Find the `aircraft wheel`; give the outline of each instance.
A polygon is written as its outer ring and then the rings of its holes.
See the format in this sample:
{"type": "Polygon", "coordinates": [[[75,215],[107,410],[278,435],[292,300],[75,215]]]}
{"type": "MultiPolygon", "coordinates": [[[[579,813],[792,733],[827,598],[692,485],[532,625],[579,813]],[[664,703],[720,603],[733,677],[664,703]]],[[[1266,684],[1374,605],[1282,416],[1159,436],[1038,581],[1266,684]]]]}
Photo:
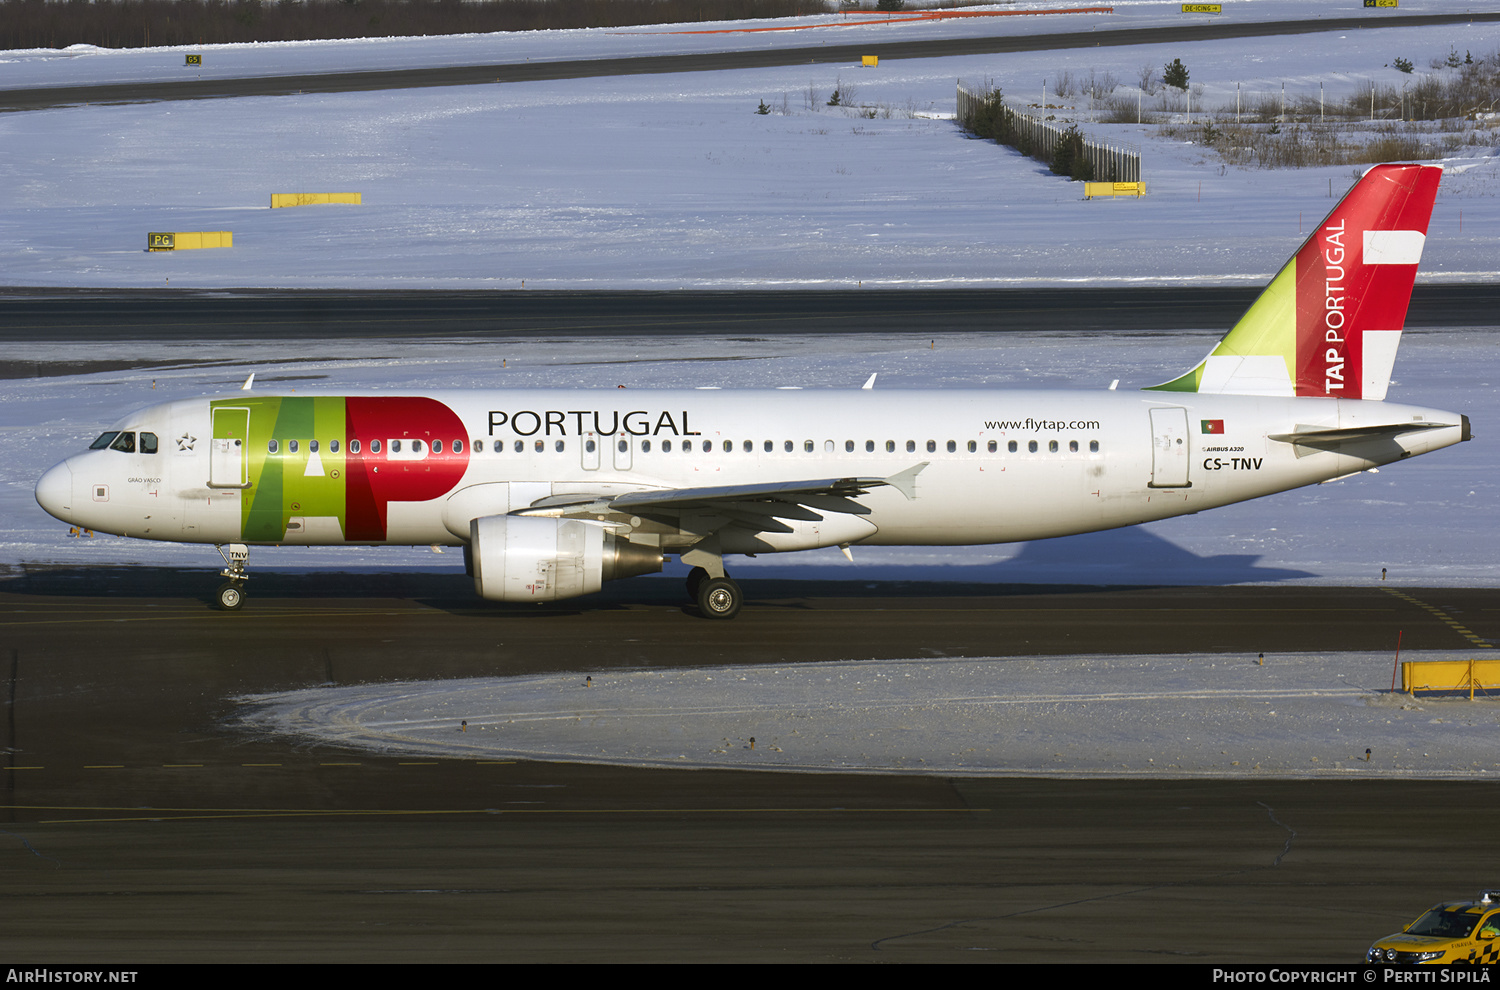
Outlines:
{"type": "Polygon", "coordinates": [[[700,612],[704,617],[714,619],[730,619],[736,616],[743,604],[743,593],[734,581],[726,577],[717,579],[711,578],[702,582],[699,587],[697,597],[700,612]]]}
{"type": "Polygon", "coordinates": [[[222,610],[231,611],[239,609],[244,601],[243,589],[235,582],[227,582],[218,588],[215,598],[218,605],[222,610]]]}
{"type": "Polygon", "coordinates": [[[709,572],[704,567],[693,567],[686,580],[686,584],[690,599],[697,601],[700,589],[704,581],[709,579],[709,572]]]}

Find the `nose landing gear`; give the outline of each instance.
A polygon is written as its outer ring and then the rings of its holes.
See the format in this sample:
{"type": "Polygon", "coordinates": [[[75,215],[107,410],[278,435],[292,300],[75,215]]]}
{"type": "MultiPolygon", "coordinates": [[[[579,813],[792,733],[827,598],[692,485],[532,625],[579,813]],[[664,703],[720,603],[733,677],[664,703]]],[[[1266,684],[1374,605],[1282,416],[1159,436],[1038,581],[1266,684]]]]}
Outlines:
{"type": "Polygon", "coordinates": [[[239,610],[244,601],[244,584],[249,580],[245,564],[248,558],[248,546],[241,544],[230,544],[227,548],[222,545],[215,545],[228,566],[220,574],[228,580],[218,588],[215,594],[215,602],[220,609],[227,611],[239,610]]]}

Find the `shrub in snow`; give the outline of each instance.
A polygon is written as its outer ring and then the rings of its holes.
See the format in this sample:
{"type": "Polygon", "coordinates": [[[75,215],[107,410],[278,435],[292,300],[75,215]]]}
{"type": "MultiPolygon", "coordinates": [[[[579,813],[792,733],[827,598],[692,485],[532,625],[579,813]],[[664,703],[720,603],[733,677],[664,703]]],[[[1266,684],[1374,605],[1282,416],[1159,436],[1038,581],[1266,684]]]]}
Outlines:
{"type": "Polygon", "coordinates": [[[1164,67],[1163,74],[1163,80],[1165,84],[1184,91],[1188,89],[1189,72],[1186,66],[1181,62],[1180,58],[1176,58],[1164,67]]]}

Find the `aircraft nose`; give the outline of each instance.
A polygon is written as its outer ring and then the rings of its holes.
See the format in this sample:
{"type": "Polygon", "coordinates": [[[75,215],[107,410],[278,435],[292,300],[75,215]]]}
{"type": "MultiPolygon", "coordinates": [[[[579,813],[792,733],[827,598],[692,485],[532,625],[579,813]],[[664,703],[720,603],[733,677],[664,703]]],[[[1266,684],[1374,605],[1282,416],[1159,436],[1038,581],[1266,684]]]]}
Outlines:
{"type": "Polygon", "coordinates": [[[66,461],[51,468],[39,479],[35,491],[35,496],[39,505],[51,515],[63,521],[71,521],[68,517],[72,509],[73,474],[70,466],[66,461]]]}

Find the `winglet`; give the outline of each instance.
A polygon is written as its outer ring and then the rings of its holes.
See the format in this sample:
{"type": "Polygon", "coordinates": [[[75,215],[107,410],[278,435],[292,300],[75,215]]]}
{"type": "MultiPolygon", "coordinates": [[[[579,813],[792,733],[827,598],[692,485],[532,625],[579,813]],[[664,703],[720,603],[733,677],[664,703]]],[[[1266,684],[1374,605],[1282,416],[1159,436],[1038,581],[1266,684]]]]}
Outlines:
{"type": "Polygon", "coordinates": [[[244,383],[241,387],[241,390],[246,391],[251,391],[255,374],[254,372],[251,372],[244,383]]]}
{"type": "Polygon", "coordinates": [[[863,390],[872,390],[878,373],[872,373],[872,374],[862,387],[863,390]]]}
{"type": "Polygon", "coordinates": [[[885,479],[885,483],[901,492],[907,500],[916,500],[916,477],[931,463],[924,461],[885,479]]]}

